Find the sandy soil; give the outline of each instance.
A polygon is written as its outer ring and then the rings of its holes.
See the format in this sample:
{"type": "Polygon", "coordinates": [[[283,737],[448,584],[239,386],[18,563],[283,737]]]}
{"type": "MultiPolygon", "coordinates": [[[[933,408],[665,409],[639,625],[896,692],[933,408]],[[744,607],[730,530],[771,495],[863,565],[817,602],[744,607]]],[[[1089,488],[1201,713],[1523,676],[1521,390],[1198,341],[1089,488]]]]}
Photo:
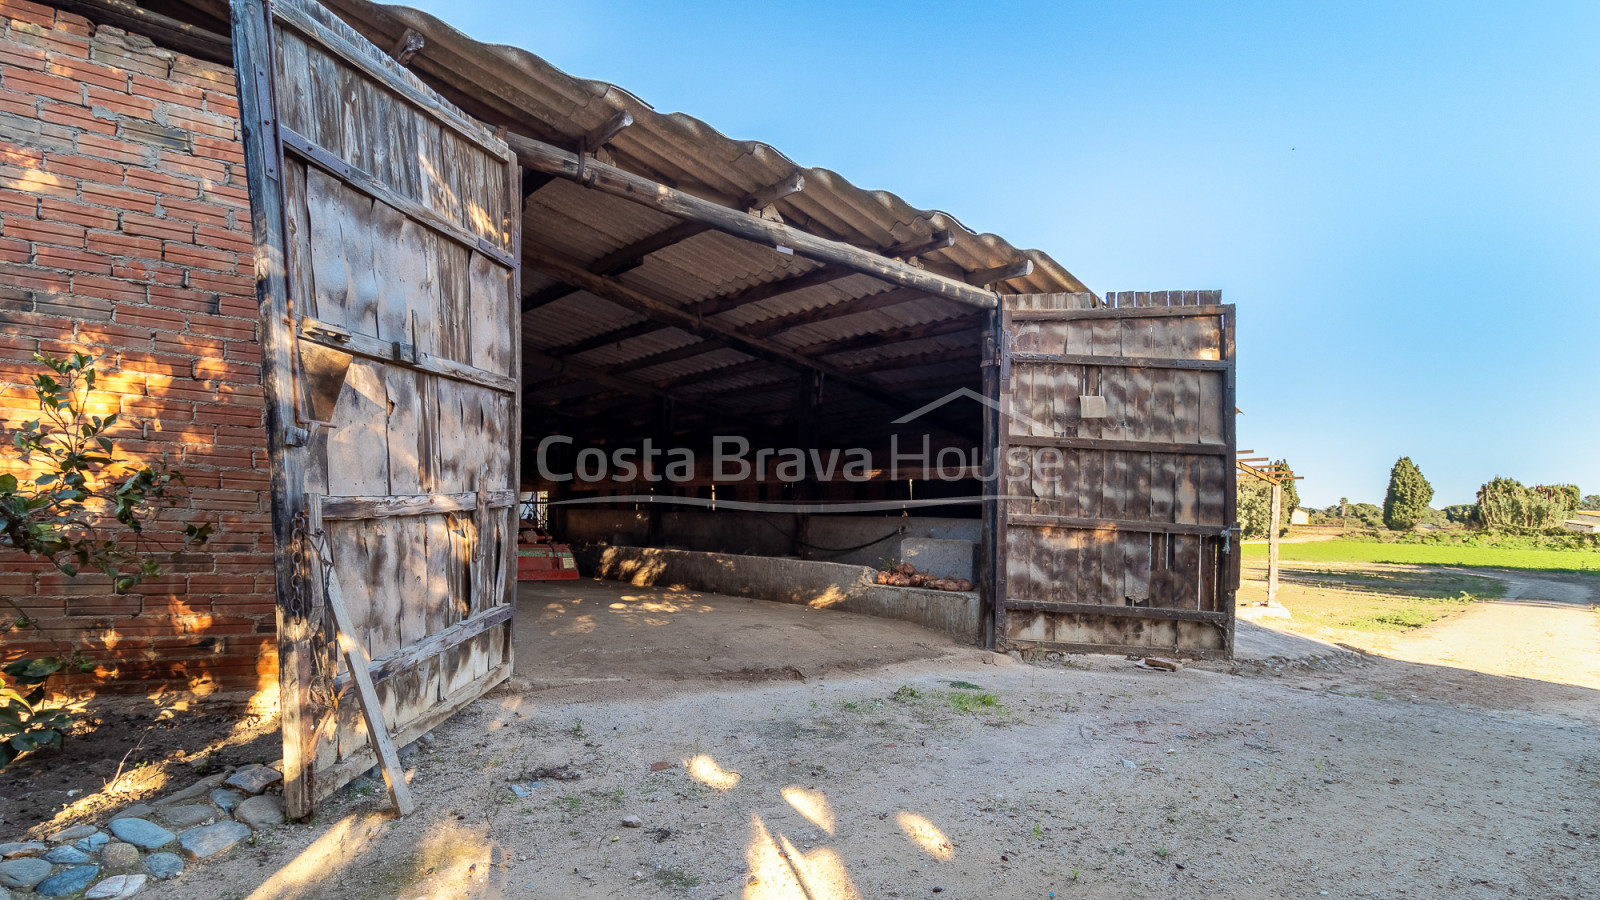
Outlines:
{"type": "Polygon", "coordinates": [[[1110,657],[1075,658],[1060,666],[1028,666],[920,631],[916,656],[851,667],[849,655],[903,637],[896,623],[719,598],[581,584],[565,599],[546,597],[542,624],[519,629],[519,679],[442,729],[411,763],[420,812],[395,822],[371,785],[356,784],[306,825],[285,826],[231,858],[144,893],[154,898],[338,898],[795,897],[1055,897],[1591,897],[1600,895],[1600,701],[1593,688],[1540,681],[1531,674],[1479,674],[1463,668],[1387,659],[1342,671],[1242,677],[1196,667],[1165,675],[1110,657]],[[807,663],[818,650],[781,625],[789,615],[836,630],[826,642],[835,666],[807,663]],[[595,673],[570,654],[575,635],[637,674],[595,673]],[[631,603],[636,627],[683,632],[652,644],[607,628],[625,624],[631,603]],[[774,640],[727,630],[725,623],[773,624],[774,640]],[[561,634],[586,614],[593,628],[561,634]],[[524,800],[509,788],[538,781],[524,800]],[[651,676],[655,656],[671,675],[651,676]],[[564,782],[539,769],[578,776],[564,782]]]}

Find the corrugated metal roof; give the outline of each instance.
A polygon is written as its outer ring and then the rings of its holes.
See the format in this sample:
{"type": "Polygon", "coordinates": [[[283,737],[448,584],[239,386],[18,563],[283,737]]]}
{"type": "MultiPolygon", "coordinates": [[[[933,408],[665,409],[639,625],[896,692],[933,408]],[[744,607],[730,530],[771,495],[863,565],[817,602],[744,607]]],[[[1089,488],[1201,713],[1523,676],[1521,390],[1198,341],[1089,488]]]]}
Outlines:
{"type": "MultiPolygon", "coordinates": [[[[685,113],[661,113],[616,85],[573,77],[524,49],[477,42],[426,12],[360,0],[323,0],[380,48],[395,47],[409,28],[426,42],[407,65],[462,110],[493,125],[569,148],[622,110],[635,120],[597,154],[619,168],[717,202],[741,208],[746,198],[802,172],[804,189],[779,199],[762,213],[813,234],[882,253],[931,240],[939,232],[950,232],[954,242],[913,262],[950,278],[1030,258],[1032,274],[994,286],[1003,293],[1085,292],[1087,288],[1045,253],[1015,248],[998,235],[973,233],[947,212],[915,208],[891,192],[862,189],[827,168],[802,168],[768,144],[731,138],[685,113]]],[[[688,311],[705,322],[755,335],[777,348],[803,349],[832,366],[860,367],[859,380],[875,389],[912,393],[925,386],[979,379],[980,317],[961,303],[925,296],[896,296],[897,303],[856,302],[892,288],[869,276],[850,274],[787,293],[744,301],[738,292],[817,270],[819,263],[708,230],[663,247],[608,274],[615,282],[688,311]]],[[[560,285],[531,266],[524,269],[524,295],[542,298],[523,318],[523,345],[644,386],[707,402],[723,399],[735,406],[781,400],[795,379],[792,366],[758,367],[748,355],[710,336],[663,324],[651,327],[645,314],[578,290],[550,300],[560,285]],[[704,353],[670,351],[704,344],[704,353]],[[665,352],[665,358],[642,366],[636,363],[665,352]]],[[[617,251],[681,225],[657,210],[558,179],[538,186],[525,202],[522,224],[524,248],[589,268],[617,251]]],[[[614,406],[618,389],[583,383],[580,375],[541,372],[532,364],[524,375],[529,401],[594,397],[600,410],[614,406]]],[[[829,391],[825,403],[864,402],[860,393],[829,391]]]]}
{"type": "Polygon", "coordinates": [[[806,178],[805,190],[776,203],[783,220],[817,234],[880,250],[929,238],[937,231],[949,231],[957,238],[954,246],[929,255],[931,260],[971,271],[1009,263],[1023,256],[1034,261],[1034,274],[1007,284],[1012,292],[1088,291],[1073,275],[1043,251],[1017,248],[998,235],[975,233],[945,211],[917,209],[892,192],[859,188],[837,173],[823,168],[802,168],[777,149],[758,141],[731,139],[703,121],[682,113],[658,113],[645,101],[617,85],[570,76],[526,49],[478,42],[430,14],[409,7],[371,3],[366,0],[326,0],[379,46],[392,46],[409,27],[423,35],[427,44],[410,63],[426,79],[459,87],[471,85],[480,102],[499,107],[508,118],[540,126],[534,136],[572,141],[626,109],[636,120],[608,145],[624,169],[655,175],[684,190],[730,198],[748,196],[801,170],[806,178]]]}

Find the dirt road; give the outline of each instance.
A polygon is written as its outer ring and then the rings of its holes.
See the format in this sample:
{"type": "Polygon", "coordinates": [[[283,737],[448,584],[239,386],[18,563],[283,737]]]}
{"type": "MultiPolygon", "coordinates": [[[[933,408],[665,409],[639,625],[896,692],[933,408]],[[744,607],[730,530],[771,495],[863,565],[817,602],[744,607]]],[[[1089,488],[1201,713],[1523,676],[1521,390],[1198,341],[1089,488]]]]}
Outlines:
{"type": "MultiPolygon", "coordinates": [[[[382,790],[358,785],[322,810],[314,824],[285,826],[225,863],[203,866],[144,895],[189,900],[338,897],[350,900],[637,897],[664,898],[1017,897],[1600,897],[1600,697],[1593,689],[1394,660],[1340,672],[1242,677],[1194,668],[1171,674],[1142,670],[1117,657],[1080,658],[1058,667],[1024,665],[924,634],[924,658],[751,682],[752,673],[788,663],[781,645],[714,647],[730,657],[700,662],[726,675],[508,688],[447,725],[412,763],[420,812],[398,823],[382,811],[382,790]]],[[[665,594],[640,598],[661,615],[713,616],[665,594]]],[[[850,624],[872,646],[871,621],[850,624]]],[[[577,620],[570,607],[550,628],[577,620]]]]}
{"type": "Polygon", "coordinates": [[[1387,655],[1404,661],[1457,667],[1481,673],[1600,689],[1600,616],[1590,605],[1600,603],[1600,591],[1594,578],[1533,573],[1472,570],[1479,574],[1491,574],[1505,583],[1507,592],[1498,600],[1476,603],[1468,612],[1432,627],[1410,640],[1396,644],[1387,655]]]}

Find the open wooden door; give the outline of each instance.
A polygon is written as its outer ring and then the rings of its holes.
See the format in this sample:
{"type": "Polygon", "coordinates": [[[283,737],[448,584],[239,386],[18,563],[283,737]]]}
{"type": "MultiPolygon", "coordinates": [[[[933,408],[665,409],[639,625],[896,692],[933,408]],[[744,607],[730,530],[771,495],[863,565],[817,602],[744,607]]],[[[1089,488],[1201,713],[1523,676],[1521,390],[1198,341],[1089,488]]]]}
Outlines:
{"type": "Polygon", "coordinates": [[[1233,476],[1235,449],[1234,307],[1220,304],[1217,292],[1111,293],[1101,308],[1086,294],[1005,296],[996,338],[994,451],[1000,463],[999,498],[992,508],[994,633],[997,645],[1095,652],[1175,652],[1205,656],[1231,655],[1238,553],[1233,476]]]}
{"type": "Polygon", "coordinates": [[[254,228],[270,446],[286,802],[290,817],[307,816],[317,801],[375,763],[347,672],[339,669],[323,579],[337,579],[395,743],[408,743],[505,679],[511,671],[519,405],[519,178],[514,156],[492,131],[461,113],[313,0],[233,0],[234,39],[254,228]]]}

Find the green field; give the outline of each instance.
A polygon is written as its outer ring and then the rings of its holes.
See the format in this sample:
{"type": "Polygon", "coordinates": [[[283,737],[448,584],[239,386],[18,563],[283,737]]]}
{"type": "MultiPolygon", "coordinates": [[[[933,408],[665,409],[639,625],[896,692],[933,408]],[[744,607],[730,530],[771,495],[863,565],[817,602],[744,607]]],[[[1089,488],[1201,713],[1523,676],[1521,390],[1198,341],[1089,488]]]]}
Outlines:
{"type": "MultiPolygon", "coordinates": [[[[1341,540],[1307,543],[1285,543],[1280,546],[1280,558],[1287,561],[1329,562],[1342,561],[1516,569],[1558,572],[1600,572],[1600,550],[1552,550],[1481,547],[1453,544],[1387,543],[1341,540]]],[[[1265,559],[1268,549],[1266,543],[1249,543],[1242,548],[1246,559],[1265,559]]]]}

